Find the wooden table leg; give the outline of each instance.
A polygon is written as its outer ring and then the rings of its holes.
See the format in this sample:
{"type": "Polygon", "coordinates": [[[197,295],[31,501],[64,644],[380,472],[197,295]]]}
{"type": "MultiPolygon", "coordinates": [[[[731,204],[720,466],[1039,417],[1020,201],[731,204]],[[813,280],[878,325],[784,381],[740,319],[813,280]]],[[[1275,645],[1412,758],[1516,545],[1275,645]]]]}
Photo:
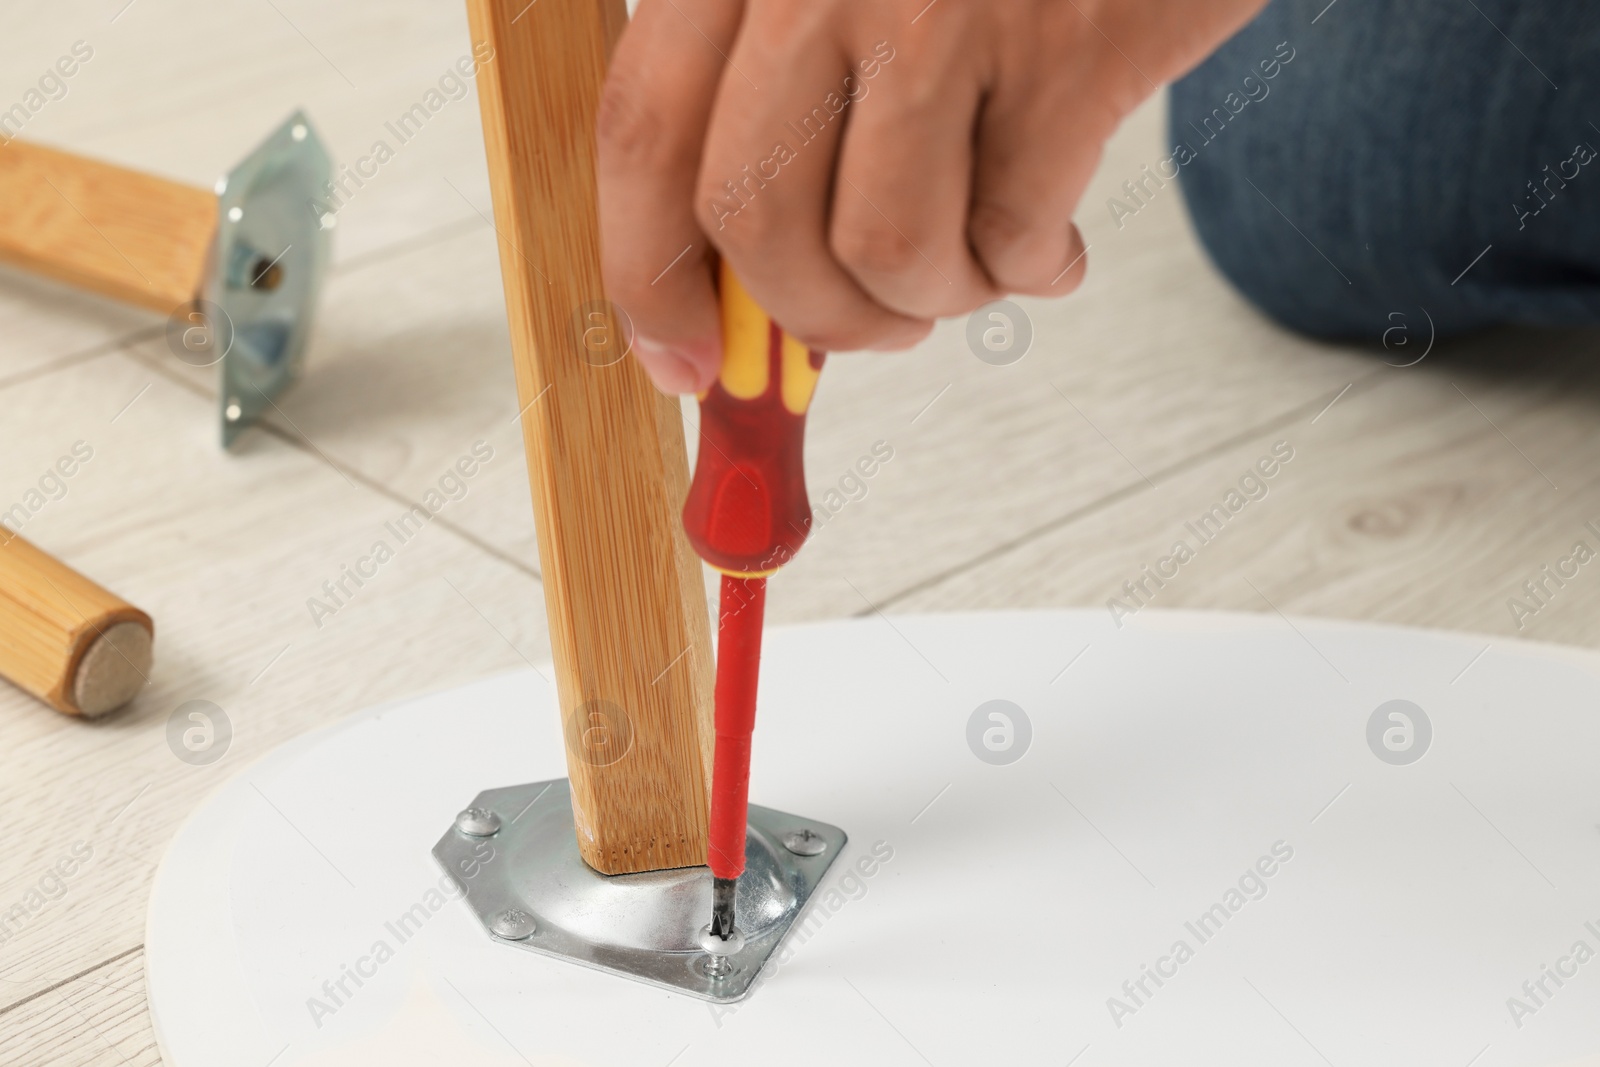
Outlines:
{"type": "Polygon", "coordinates": [[[217,222],[217,196],[209,191],[22,141],[10,140],[0,146],[0,260],[72,285],[165,314],[195,299],[202,289],[217,222]]]}
{"type": "Polygon", "coordinates": [[[609,50],[626,21],[624,0],[467,0],[475,54],[487,58],[478,81],[520,403],[580,851],[593,867],[608,875],[705,863],[708,788],[713,736],[710,631],[701,567],[683,535],[679,515],[688,481],[681,412],[676,400],[659,395],[624,348],[625,327],[605,298],[601,273],[596,184],[595,118],[609,50]]]}
{"type": "Polygon", "coordinates": [[[0,675],[58,710],[68,714],[97,717],[122,706],[146,684],[151,669],[153,625],[148,615],[5,528],[0,526],[0,675]]]}

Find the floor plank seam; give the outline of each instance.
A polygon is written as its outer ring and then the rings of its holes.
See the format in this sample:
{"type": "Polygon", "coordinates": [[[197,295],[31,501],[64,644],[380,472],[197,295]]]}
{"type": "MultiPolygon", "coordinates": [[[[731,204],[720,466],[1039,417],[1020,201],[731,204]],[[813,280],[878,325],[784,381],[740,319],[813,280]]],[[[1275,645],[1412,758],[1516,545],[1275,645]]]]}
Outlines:
{"type": "Polygon", "coordinates": [[[1262,435],[1292,424],[1310,414],[1321,412],[1337,397],[1364,394],[1386,372],[1380,369],[1357,378],[1339,391],[1324,393],[1313,400],[1222,440],[1155,472],[1150,480],[1141,478],[1028,531],[928,577],[854,613],[852,617],[867,617],[1026,546],[1032,542],[1151,490],[1151,483],[1195,469],[1211,459],[1262,435]]]}
{"type": "Polygon", "coordinates": [[[33,993],[9,1005],[0,1008],[0,1018],[23,1006],[52,992],[60,989],[143,950],[143,942],[103,961],[33,993]]]}
{"type": "MultiPolygon", "coordinates": [[[[409,238],[376,248],[329,266],[329,276],[343,276],[391,258],[424,248],[485,226],[482,216],[472,215],[442,225],[409,238]]],[[[0,377],[0,391],[45,376],[58,370],[68,368],[160,336],[166,327],[152,325],[141,327],[105,340],[82,350],[48,358],[38,365],[8,377],[0,377]]]]}
{"type": "Polygon", "coordinates": [[[130,345],[155,338],[163,332],[165,326],[146,326],[95,344],[87,348],[60,356],[50,357],[39,365],[0,379],[0,390],[46,377],[58,371],[76,366],[102,356],[114,354],[130,345]]]}
{"type": "Polygon", "coordinates": [[[487,227],[487,223],[481,215],[474,214],[433,228],[417,235],[355,255],[348,259],[332,263],[329,268],[329,275],[343,277],[361,270],[371,265],[437,244],[463,234],[487,227]]]}
{"type": "MultiPolygon", "coordinates": [[[[265,419],[256,423],[253,427],[330,466],[337,472],[387,499],[408,509],[418,504],[370,477],[358,469],[327,456],[307,439],[283,429],[265,419]]],[[[448,519],[436,515],[428,525],[437,525],[451,532],[470,545],[542,583],[542,576],[538,570],[448,519]]],[[[158,374],[197,397],[210,403],[215,403],[215,394],[157,361],[148,360],[132,349],[125,347],[120,350],[136,363],[158,374]]]]}

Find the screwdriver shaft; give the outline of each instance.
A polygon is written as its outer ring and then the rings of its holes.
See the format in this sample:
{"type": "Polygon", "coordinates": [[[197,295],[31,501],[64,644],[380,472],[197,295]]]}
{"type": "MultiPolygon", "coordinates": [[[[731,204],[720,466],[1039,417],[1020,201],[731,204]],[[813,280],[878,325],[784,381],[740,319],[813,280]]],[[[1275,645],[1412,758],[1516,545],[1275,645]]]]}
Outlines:
{"type": "Polygon", "coordinates": [[[744,578],[724,574],[720,580],[718,652],[715,691],[715,748],[710,816],[709,863],[716,883],[712,928],[720,937],[733,928],[734,886],[745,865],[751,744],[755,715],[766,586],[765,578],[744,578]]]}

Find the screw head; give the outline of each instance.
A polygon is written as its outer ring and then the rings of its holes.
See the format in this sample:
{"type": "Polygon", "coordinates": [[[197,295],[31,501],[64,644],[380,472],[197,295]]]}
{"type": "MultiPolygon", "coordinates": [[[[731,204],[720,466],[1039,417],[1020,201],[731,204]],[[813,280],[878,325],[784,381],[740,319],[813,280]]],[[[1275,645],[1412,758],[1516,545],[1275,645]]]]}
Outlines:
{"type": "Polygon", "coordinates": [[[457,829],[468,836],[485,837],[495,835],[500,829],[502,824],[498,815],[489,809],[478,807],[469,807],[458,814],[455,821],[457,829]]]}
{"type": "Polygon", "coordinates": [[[227,215],[228,220],[236,223],[242,220],[243,216],[243,209],[239,206],[234,206],[229,208],[227,215]]]}
{"type": "Polygon", "coordinates": [[[230,398],[224,413],[226,420],[230,422],[237,422],[242,416],[242,408],[239,402],[236,398],[230,398]]]}
{"type": "Polygon", "coordinates": [[[723,979],[732,974],[736,968],[732,957],[744,948],[746,941],[744,934],[736,927],[731,931],[729,938],[724,939],[713,934],[709,924],[701,928],[697,941],[706,954],[698,963],[701,972],[711,979],[723,979]]]}
{"type": "Polygon", "coordinates": [[[496,936],[509,940],[525,940],[537,931],[537,925],[534,919],[525,912],[515,907],[498,914],[491,924],[491,930],[496,936]]]}
{"type": "Polygon", "coordinates": [[[819,856],[826,851],[827,845],[824,838],[809,828],[787,833],[783,839],[784,847],[792,853],[807,857],[819,856]]]}
{"type": "Polygon", "coordinates": [[[726,957],[735,955],[742,950],[746,942],[745,934],[735,926],[728,938],[724,939],[713,934],[708,923],[701,928],[698,938],[699,946],[711,957],[726,957]]]}

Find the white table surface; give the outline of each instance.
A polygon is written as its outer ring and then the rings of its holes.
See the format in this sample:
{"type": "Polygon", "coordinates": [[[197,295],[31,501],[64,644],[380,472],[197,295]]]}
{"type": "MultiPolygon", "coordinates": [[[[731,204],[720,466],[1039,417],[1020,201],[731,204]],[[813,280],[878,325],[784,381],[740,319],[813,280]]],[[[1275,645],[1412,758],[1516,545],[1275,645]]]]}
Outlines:
{"type": "MultiPolygon", "coordinates": [[[[451,101],[345,208],[307,376],[271,424],[219,454],[212,377],[175,361],[161,339],[162,319],[0,270],[0,510],[19,500],[76,440],[91,443],[96,456],[22,532],[152,613],[158,626],[153,684],[127,711],[94,726],[65,718],[0,686],[0,912],[16,905],[60,859],[63,836],[92,843],[96,859],[0,946],[0,1063],[76,1067],[156,1062],[142,981],[144,916],[153,869],[180,822],[232,771],[286,740],[380,702],[451,686],[549,656],[509,358],[476,99],[451,101]],[[481,476],[343,610],[317,628],[305,603],[479,439],[496,450],[481,476]],[[180,763],[165,742],[168,716],[191,698],[217,702],[236,726],[229,755],[209,768],[180,763]]],[[[898,612],[1104,605],[1281,440],[1296,450],[1265,499],[1253,503],[1155,598],[1156,605],[1373,620],[1472,631],[1495,649],[1522,639],[1600,644],[1600,576],[1587,568],[1520,627],[1506,604],[1539,569],[1564,557],[1600,515],[1595,336],[1503,333],[1435,353],[1403,371],[1356,347],[1313,344],[1280,331],[1244,305],[1205,263],[1173,188],[1117,229],[1104,206],[1123,181],[1163,154],[1163,107],[1157,100],[1134,116],[1110,146],[1078,217],[1092,247],[1085,289],[1060,303],[1025,302],[1037,339],[1020,363],[996,368],[974,358],[956,321],[906,356],[842,355],[830,361],[810,417],[810,484],[819,499],[882,440],[895,454],[773,585],[770,611],[777,622],[898,612]]],[[[79,39],[96,55],[22,131],[25,137],[207,186],[297,105],[307,107],[337,161],[353,162],[469,48],[459,4],[229,0],[65,0],[8,11],[0,38],[0,103],[8,106],[79,39]]]]}

